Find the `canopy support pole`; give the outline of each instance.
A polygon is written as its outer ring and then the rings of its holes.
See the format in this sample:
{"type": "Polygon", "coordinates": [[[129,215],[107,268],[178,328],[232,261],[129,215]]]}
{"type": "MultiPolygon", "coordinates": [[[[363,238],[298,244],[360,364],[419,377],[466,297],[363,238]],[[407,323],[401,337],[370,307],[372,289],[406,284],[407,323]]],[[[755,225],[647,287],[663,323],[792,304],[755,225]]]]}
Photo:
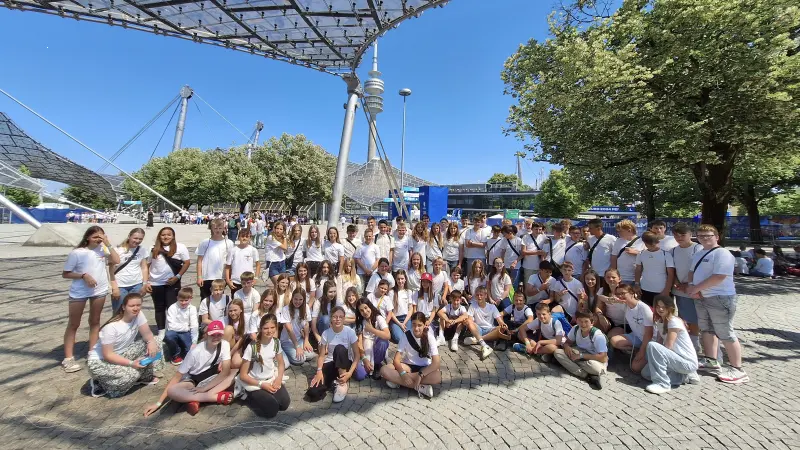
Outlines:
{"type": "Polygon", "coordinates": [[[328,227],[337,226],[339,222],[342,202],[343,201],[345,180],[347,175],[347,168],[354,124],[356,107],[359,98],[362,94],[359,80],[355,74],[344,75],[343,78],[347,85],[348,98],[338,157],[336,174],[333,187],[332,202],[328,214],[328,227]]]}

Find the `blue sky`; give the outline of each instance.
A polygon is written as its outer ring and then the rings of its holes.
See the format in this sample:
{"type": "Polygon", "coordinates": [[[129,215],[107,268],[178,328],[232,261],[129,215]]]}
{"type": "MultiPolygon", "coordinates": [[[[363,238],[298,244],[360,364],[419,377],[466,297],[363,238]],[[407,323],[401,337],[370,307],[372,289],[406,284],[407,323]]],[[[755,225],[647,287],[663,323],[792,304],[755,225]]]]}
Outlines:
{"type": "MultiPolygon", "coordinates": [[[[345,84],[334,76],[251,55],[152,34],[33,13],[0,9],[0,41],[6,43],[0,52],[4,64],[0,72],[0,86],[102,154],[111,156],[187,84],[249,137],[257,119],[265,123],[262,140],[281,133],[302,134],[337,155],[346,99],[345,84]]],[[[399,167],[402,117],[402,100],[397,91],[408,86],[414,93],[408,98],[406,171],[439,184],[483,182],[494,172],[513,173],[516,167],[514,153],[522,148],[522,143],[502,132],[512,98],[504,95],[500,74],[505,60],[529,38],[545,39],[547,35],[547,17],[553,4],[549,1],[517,0],[492,1],[456,0],[442,8],[425,12],[421,18],[409,20],[379,40],[380,67],[386,86],[384,113],[378,116],[378,129],[392,163],[399,167]]],[[[0,95],[0,110],[7,113],[34,138],[65,156],[96,171],[103,162],[5,97],[0,95]]],[[[183,146],[207,149],[245,143],[245,139],[199,100],[190,106],[183,146]]],[[[135,170],[146,161],[169,120],[170,110],[116,161],[124,170],[135,170]]],[[[368,127],[359,108],[349,160],[362,163],[366,160],[368,127]]],[[[523,163],[524,181],[531,185],[542,167],[546,174],[552,166],[529,162],[523,163]]],[[[165,156],[172,147],[174,120],[155,154],[165,156]]],[[[358,70],[364,81],[371,64],[371,49],[358,70]]]]}

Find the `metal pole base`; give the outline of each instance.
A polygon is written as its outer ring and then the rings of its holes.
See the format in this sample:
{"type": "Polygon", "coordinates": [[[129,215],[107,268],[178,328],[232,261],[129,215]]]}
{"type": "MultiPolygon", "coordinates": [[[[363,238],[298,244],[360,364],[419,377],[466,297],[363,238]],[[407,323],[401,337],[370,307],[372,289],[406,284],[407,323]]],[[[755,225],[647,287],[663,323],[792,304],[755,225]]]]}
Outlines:
{"type": "Polygon", "coordinates": [[[27,223],[37,229],[41,228],[42,224],[32,216],[26,211],[14,203],[4,195],[0,194],[0,203],[11,210],[15,214],[19,216],[27,223]]]}

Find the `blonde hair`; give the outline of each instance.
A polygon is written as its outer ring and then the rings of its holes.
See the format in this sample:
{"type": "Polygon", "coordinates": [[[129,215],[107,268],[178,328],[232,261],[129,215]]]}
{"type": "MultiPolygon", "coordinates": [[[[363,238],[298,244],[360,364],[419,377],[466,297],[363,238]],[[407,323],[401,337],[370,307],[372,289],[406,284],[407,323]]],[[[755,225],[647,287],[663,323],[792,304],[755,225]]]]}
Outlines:
{"type": "Polygon", "coordinates": [[[632,221],[628,219],[625,219],[618,222],[615,226],[616,231],[625,230],[635,234],[637,230],[636,229],[636,225],[632,221]]]}
{"type": "Polygon", "coordinates": [[[224,289],[226,285],[225,281],[221,279],[217,279],[213,280],[211,285],[212,289],[224,289]]]}

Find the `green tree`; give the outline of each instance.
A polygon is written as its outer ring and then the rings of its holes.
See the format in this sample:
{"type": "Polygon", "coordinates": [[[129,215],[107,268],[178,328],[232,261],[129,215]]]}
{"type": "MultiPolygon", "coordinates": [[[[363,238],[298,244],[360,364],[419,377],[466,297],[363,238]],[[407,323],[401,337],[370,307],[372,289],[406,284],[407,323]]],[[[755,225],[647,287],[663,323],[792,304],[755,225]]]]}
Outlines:
{"type": "MultiPolygon", "coordinates": [[[[153,158],[132,175],[137,178],[167,198],[179,205],[186,207],[195,204],[201,206],[210,204],[220,199],[220,194],[228,181],[228,174],[223,171],[219,160],[211,157],[209,153],[196,148],[185,148],[170,153],[167,157],[153,158]]],[[[155,201],[155,196],[130,179],[126,179],[123,186],[133,197],[147,201],[155,201]]]]}
{"type": "Polygon", "coordinates": [[[487,180],[487,184],[503,184],[508,183],[515,184],[518,190],[533,190],[530,186],[523,184],[516,174],[511,174],[495,173],[487,180]]]}
{"type": "Polygon", "coordinates": [[[534,199],[534,212],[538,216],[557,218],[576,218],[578,214],[586,208],[586,205],[582,203],[581,198],[577,190],[569,181],[567,177],[562,171],[556,170],[550,172],[549,177],[543,182],[539,193],[534,199]]]}
{"type": "Polygon", "coordinates": [[[68,186],[61,190],[63,196],[68,200],[87,207],[98,210],[111,209],[115,207],[115,203],[102,196],[89,191],[79,186],[68,186]]]}
{"type": "Polygon", "coordinates": [[[220,202],[236,201],[239,205],[240,211],[244,211],[246,204],[258,198],[264,197],[266,193],[266,184],[267,178],[264,172],[252,161],[247,158],[245,147],[237,147],[226,152],[218,151],[208,152],[209,170],[214,172],[208,179],[211,183],[215,183],[222,179],[224,183],[206,186],[205,190],[216,192],[217,196],[215,201],[220,202]]]}
{"type": "MultiPolygon", "coordinates": [[[[5,196],[14,203],[22,207],[33,207],[38,206],[40,202],[40,198],[38,193],[27,190],[26,189],[14,188],[8,187],[10,188],[5,188],[5,196]]],[[[18,170],[24,175],[30,176],[30,170],[25,165],[21,165],[18,170]]]]}
{"type": "Polygon", "coordinates": [[[724,230],[726,210],[733,195],[733,169],[747,153],[777,157],[796,151],[799,139],[796,125],[800,119],[797,44],[793,36],[800,21],[800,10],[790,0],[625,0],[619,10],[608,20],[595,20],[587,24],[551,23],[553,38],[542,43],[532,40],[509,59],[502,74],[507,90],[519,103],[510,110],[508,132],[537,143],[527,148],[534,158],[567,167],[577,165],[600,172],[624,172],[655,167],[666,173],[688,170],[692,175],[702,206],[703,221],[724,230]]]}
{"type": "Polygon", "coordinates": [[[796,188],[767,199],[760,204],[761,213],[765,216],[788,215],[792,215],[796,216],[800,215],[800,188],[796,188]]]}
{"type": "Polygon", "coordinates": [[[332,195],[332,187],[336,169],[336,159],[322,148],[310,141],[303,134],[293,135],[285,133],[278,137],[273,137],[253,153],[253,161],[263,172],[266,177],[266,199],[285,201],[289,206],[292,214],[296,214],[299,206],[310,205],[315,202],[330,202],[332,195]]]}

